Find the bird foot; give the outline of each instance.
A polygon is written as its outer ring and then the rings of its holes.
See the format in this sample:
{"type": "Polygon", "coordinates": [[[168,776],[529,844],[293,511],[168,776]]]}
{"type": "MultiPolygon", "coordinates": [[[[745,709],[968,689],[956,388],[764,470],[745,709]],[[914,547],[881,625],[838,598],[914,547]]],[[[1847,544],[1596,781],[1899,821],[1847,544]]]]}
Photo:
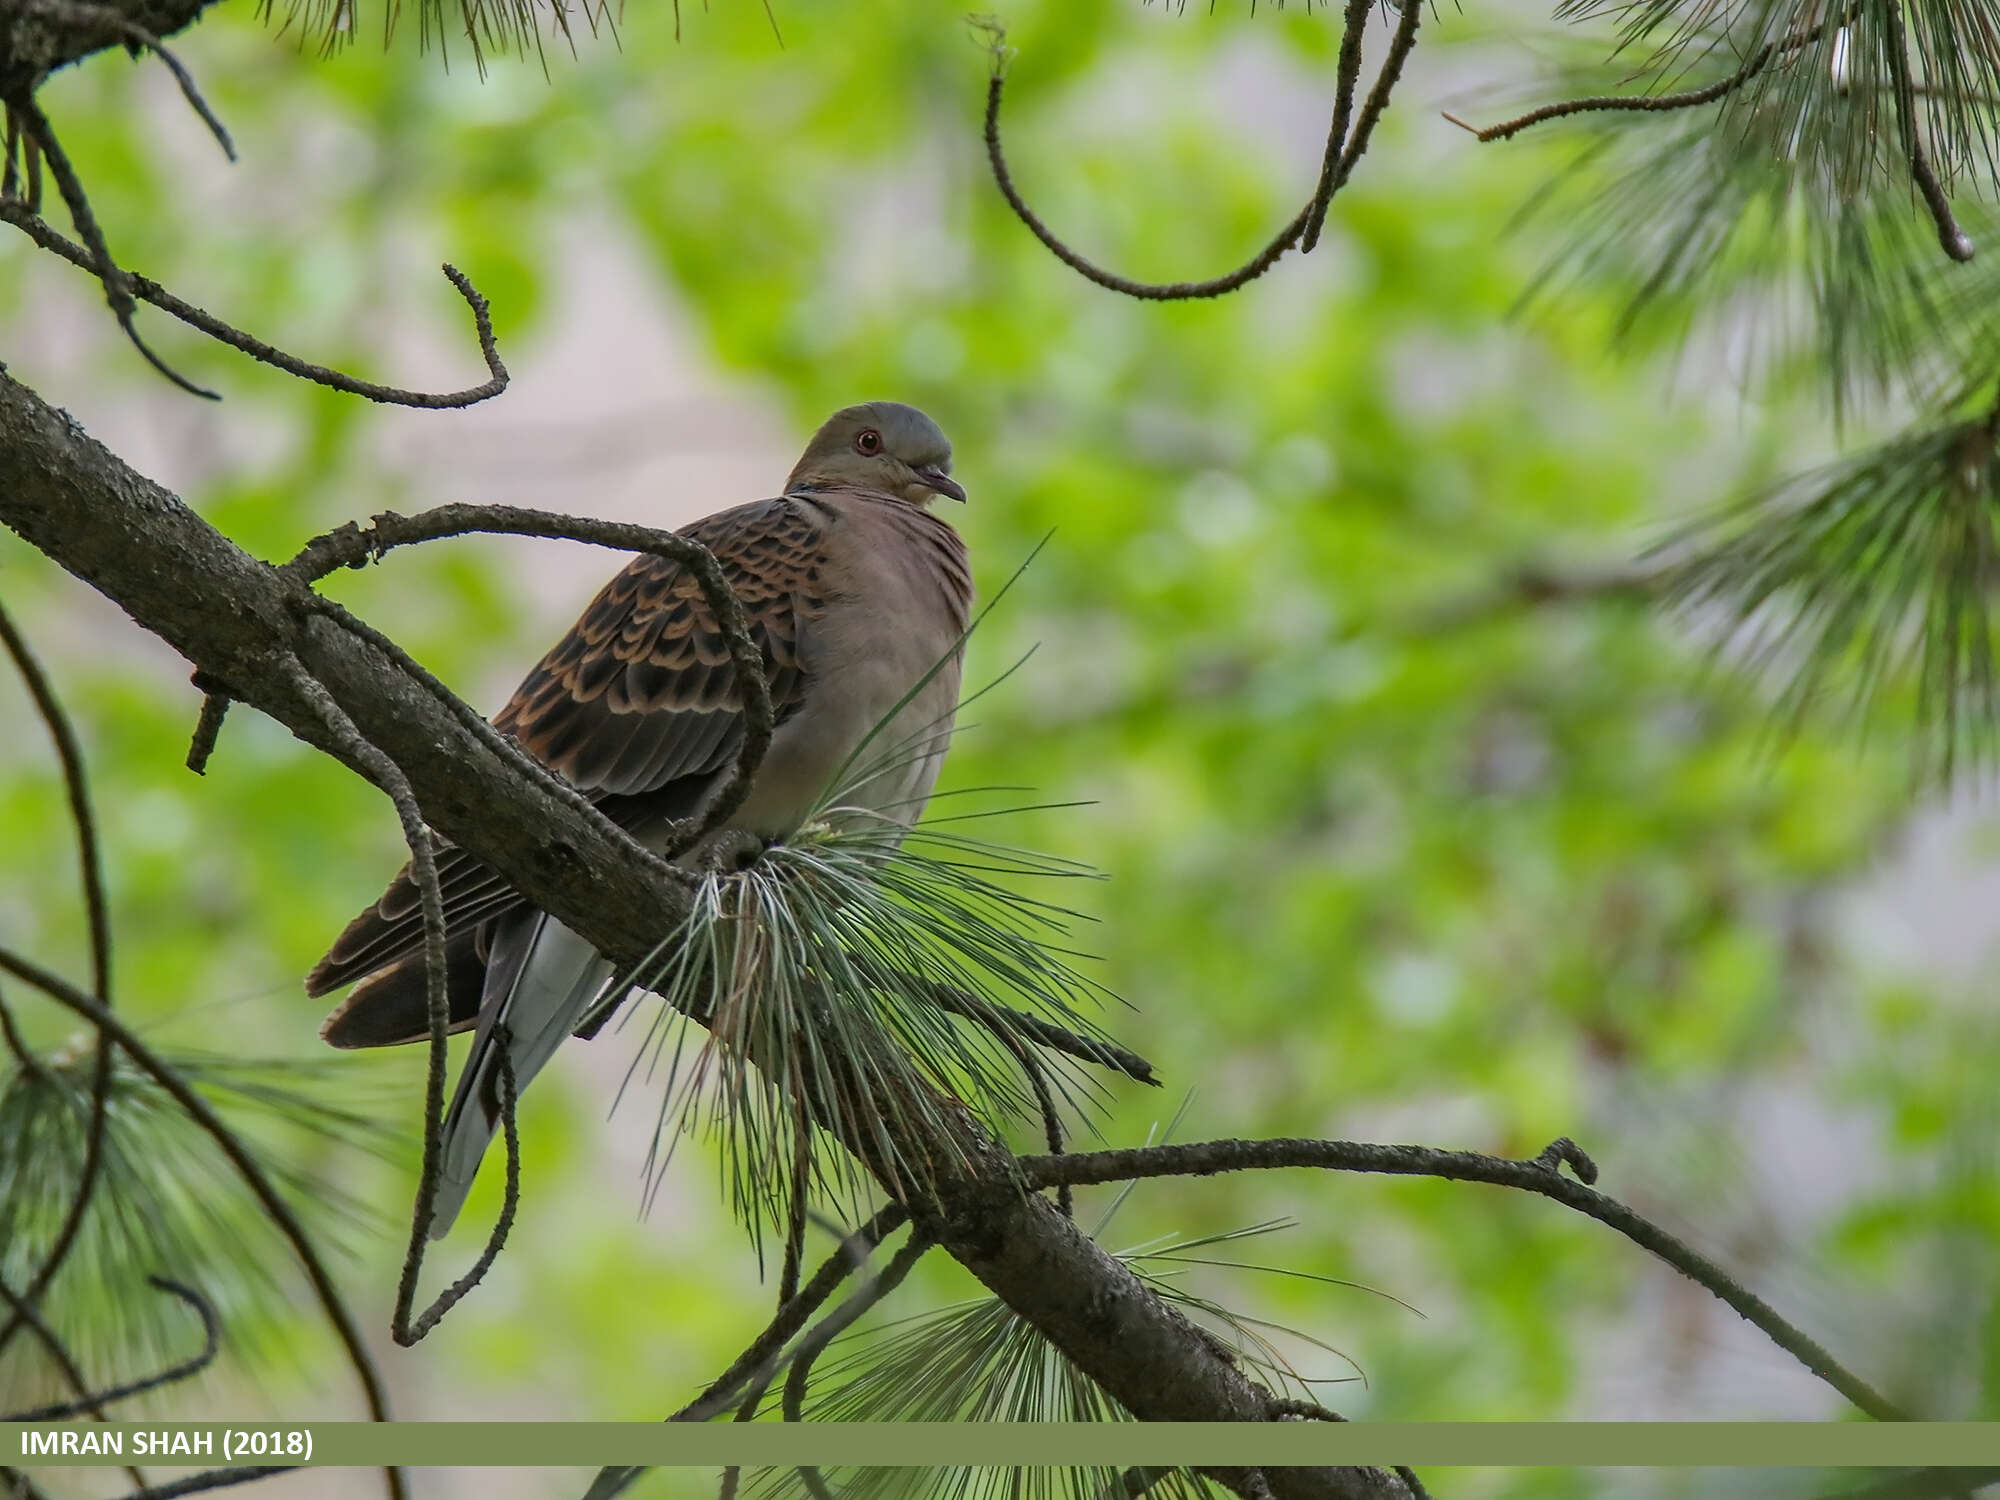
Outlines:
{"type": "Polygon", "coordinates": [[[692,862],[696,868],[721,875],[738,873],[749,868],[763,855],[770,845],[770,840],[747,830],[723,829],[710,834],[700,842],[692,852],[692,862]]]}

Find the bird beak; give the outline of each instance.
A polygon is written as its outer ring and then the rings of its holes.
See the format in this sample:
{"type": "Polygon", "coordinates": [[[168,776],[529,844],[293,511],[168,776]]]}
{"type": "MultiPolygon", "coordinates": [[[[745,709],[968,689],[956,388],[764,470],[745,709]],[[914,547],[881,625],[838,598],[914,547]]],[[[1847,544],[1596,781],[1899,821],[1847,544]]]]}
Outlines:
{"type": "Polygon", "coordinates": [[[966,502],[968,497],[963,487],[937,466],[926,466],[915,471],[919,480],[934,493],[951,498],[962,503],[966,502]]]}

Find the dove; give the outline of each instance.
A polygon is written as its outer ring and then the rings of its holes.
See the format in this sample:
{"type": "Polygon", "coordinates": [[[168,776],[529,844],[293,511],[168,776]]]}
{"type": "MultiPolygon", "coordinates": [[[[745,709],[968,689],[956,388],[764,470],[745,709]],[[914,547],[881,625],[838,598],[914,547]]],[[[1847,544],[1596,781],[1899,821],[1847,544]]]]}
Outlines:
{"type": "MultiPolygon", "coordinates": [[[[842,800],[908,828],[923,811],[949,745],[973,590],[963,539],[928,507],[936,498],[967,499],[951,472],[952,447],[936,423],[913,406],[878,400],[837,411],[812,437],[778,496],[721,510],[681,530],[712,553],[742,606],[763,658],[775,729],[743,803],[721,826],[769,841],[793,834],[864,743],[889,752],[863,760],[863,780],[842,787],[842,800]]],[[[725,638],[692,573],[650,553],[635,558],[605,586],[491,722],[589,797],[603,813],[653,848],[677,820],[701,815],[730,777],[744,733],[743,700],[725,638]]],[[[430,1234],[441,1238],[453,1224],[499,1120],[499,1056],[503,1042],[518,1094],[569,1036],[601,1009],[614,969],[589,942],[529,903],[470,855],[444,843],[436,860],[445,918],[446,985],[451,1031],[476,1031],[443,1126],[442,1175],[430,1234]]],[[[428,1037],[424,943],[419,893],[407,864],[382,896],[347,926],[305,981],[310,997],[356,986],[323,1024],[322,1039],[341,1049],[406,1044],[428,1037]]]]}

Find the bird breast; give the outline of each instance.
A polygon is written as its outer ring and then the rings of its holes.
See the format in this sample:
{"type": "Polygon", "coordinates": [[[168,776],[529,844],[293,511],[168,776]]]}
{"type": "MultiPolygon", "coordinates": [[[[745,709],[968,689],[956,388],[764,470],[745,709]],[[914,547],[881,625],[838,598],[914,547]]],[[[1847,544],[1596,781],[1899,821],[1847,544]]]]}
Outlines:
{"type": "Polygon", "coordinates": [[[776,730],[750,797],[731,823],[769,837],[795,830],[832,779],[839,777],[842,804],[868,809],[909,827],[917,820],[936,781],[949,743],[960,686],[960,649],[969,614],[971,587],[962,540],[943,520],[898,500],[860,495],[814,498],[832,514],[823,573],[827,607],[803,634],[799,647],[807,684],[799,708],[776,730]]]}

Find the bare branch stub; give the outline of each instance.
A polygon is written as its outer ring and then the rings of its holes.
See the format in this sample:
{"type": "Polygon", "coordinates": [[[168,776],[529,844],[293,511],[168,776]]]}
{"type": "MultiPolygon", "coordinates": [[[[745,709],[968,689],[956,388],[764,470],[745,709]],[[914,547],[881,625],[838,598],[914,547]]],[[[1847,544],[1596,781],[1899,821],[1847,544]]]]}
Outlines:
{"type": "MultiPolygon", "coordinates": [[[[112,931],[101,851],[83,752],[73,726],[49,678],[4,608],[0,608],[0,643],[22,679],[55,748],[60,765],[77,845],[79,874],[89,930],[93,992],[106,1009],[111,1005],[112,931]]],[[[23,1307],[31,1308],[47,1290],[74,1247],[100,1180],[107,1131],[113,1060],[111,1039],[100,1029],[97,1039],[92,1081],[91,1112],[84,1159],[72,1200],[47,1255],[21,1292],[21,1301],[0,1331],[0,1349],[4,1349],[24,1325],[23,1307]]]]}

